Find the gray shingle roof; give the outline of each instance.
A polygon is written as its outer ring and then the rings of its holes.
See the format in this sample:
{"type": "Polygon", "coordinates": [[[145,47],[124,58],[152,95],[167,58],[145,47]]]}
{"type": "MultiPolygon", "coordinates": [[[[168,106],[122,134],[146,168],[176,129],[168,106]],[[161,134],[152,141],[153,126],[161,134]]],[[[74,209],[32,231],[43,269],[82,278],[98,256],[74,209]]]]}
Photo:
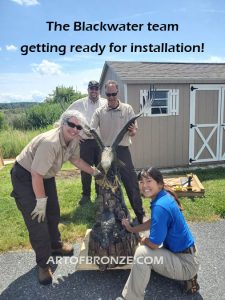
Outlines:
{"type": "Polygon", "coordinates": [[[105,73],[107,68],[111,68],[119,77],[122,81],[127,82],[155,81],[170,82],[212,82],[225,83],[225,63],[172,63],[150,62],[136,62],[114,61],[106,61],[103,70],[101,79],[103,79],[105,73]]]}

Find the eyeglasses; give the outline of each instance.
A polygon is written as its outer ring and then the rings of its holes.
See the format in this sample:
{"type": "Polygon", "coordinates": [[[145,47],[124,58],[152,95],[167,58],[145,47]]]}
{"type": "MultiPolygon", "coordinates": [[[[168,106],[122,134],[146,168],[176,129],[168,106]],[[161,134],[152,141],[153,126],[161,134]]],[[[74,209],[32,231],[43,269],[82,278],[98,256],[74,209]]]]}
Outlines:
{"type": "Polygon", "coordinates": [[[88,88],[92,91],[98,91],[100,89],[97,87],[90,87],[88,88]]]}
{"type": "Polygon", "coordinates": [[[66,123],[69,127],[74,128],[76,128],[77,130],[81,130],[84,128],[80,125],[74,124],[74,123],[67,120],[66,123]]]}
{"type": "Polygon", "coordinates": [[[109,97],[113,96],[114,97],[119,93],[117,92],[113,93],[106,93],[106,96],[109,97]]]}

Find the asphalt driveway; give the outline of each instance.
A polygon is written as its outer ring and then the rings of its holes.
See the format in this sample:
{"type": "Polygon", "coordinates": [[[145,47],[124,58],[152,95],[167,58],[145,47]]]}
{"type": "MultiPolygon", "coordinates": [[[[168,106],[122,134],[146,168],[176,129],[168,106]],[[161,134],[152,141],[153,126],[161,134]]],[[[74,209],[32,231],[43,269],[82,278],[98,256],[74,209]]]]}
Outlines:
{"type": "MultiPolygon", "coordinates": [[[[0,300],[11,299],[31,300],[40,299],[50,299],[101,300],[112,300],[119,296],[129,274],[129,270],[115,270],[103,272],[97,271],[75,271],[77,265],[73,264],[66,264],[63,259],[63,263],[58,265],[54,273],[54,281],[52,285],[48,286],[40,286],[36,279],[36,271],[34,255],[32,251],[22,252],[10,252],[0,255],[0,300]]],[[[182,283],[165,278],[153,272],[147,291],[145,299],[152,300],[168,300],[191,299],[195,300],[199,299],[210,300],[225,300],[225,220],[212,223],[191,223],[190,226],[196,237],[201,265],[198,275],[200,287],[200,292],[191,297],[182,293],[182,283]]],[[[75,244],[75,253],[78,253],[79,244],[75,244]]]]}

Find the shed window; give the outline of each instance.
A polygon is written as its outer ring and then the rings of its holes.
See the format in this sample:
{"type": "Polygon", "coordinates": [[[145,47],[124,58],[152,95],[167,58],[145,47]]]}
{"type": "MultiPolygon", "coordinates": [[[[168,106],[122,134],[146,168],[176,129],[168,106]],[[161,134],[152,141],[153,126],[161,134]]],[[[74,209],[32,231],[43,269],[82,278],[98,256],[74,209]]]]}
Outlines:
{"type": "Polygon", "coordinates": [[[145,111],[144,116],[148,116],[157,115],[157,116],[164,115],[177,115],[178,113],[179,99],[179,90],[173,89],[164,89],[160,90],[156,90],[152,91],[146,90],[140,90],[140,109],[142,109],[145,105],[149,105],[145,111]]]}

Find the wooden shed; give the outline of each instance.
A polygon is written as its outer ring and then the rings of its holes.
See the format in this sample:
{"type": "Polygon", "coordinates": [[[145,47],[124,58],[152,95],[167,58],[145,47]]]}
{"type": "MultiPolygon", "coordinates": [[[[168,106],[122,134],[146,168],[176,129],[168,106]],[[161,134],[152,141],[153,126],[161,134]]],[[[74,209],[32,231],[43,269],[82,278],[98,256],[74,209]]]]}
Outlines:
{"type": "Polygon", "coordinates": [[[225,64],[219,63],[162,63],[140,62],[106,61],[103,68],[100,80],[102,97],[105,96],[104,89],[104,85],[107,80],[116,80],[119,85],[120,98],[122,102],[129,103],[134,109],[135,113],[139,112],[141,107],[147,102],[152,100],[151,106],[145,114],[138,121],[139,130],[133,141],[131,148],[134,164],[136,168],[141,168],[152,165],[159,167],[169,167],[186,166],[190,164],[197,164],[201,163],[208,164],[214,162],[224,162],[225,158],[225,64]]]}

